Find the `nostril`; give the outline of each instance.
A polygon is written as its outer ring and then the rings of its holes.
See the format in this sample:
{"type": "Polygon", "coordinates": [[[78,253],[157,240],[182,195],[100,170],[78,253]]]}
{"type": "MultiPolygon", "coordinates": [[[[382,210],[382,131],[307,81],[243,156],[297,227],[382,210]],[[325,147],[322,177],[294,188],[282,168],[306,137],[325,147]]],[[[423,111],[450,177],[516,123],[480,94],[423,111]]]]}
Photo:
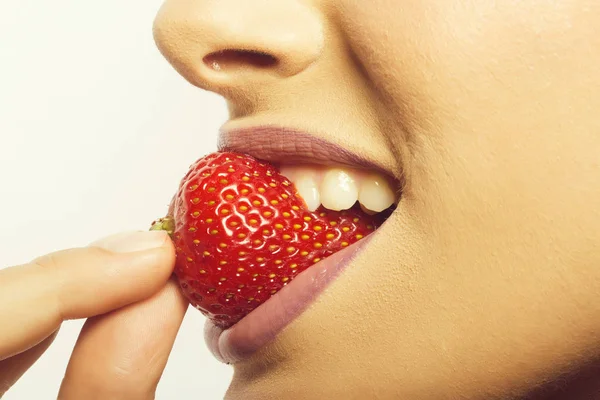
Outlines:
{"type": "Polygon", "coordinates": [[[203,62],[210,68],[216,71],[225,71],[244,68],[270,68],[275,67],[278,63],[278,59],[272,55],[258,51],[230,49],[229,49],[211,53],[204,57],[203,62]]]}

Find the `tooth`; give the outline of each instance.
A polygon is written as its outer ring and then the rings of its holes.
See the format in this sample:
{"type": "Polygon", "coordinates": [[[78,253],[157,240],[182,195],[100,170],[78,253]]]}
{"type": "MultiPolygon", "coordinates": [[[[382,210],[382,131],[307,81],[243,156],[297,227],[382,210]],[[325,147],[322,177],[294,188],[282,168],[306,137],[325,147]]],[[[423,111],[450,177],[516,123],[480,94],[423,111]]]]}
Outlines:
{"type": "Polygon", "coordinates": [[[298,169],[299,168],[283,166],[280,169],[281,176],[282,175],[290,180],[291,182],[295,182],[296,177],[298,169]]]}
{"type": "Polygon", "coordinates": [[[338,211],[351,208],[356,202],[358,198],[358,188],[356,183],[352,176],[349,173],[342,169],[331,169],[324,174],[320,187],[321,201],[324,207],[334,211],[338,211]]]}
{"type": "Polygon", "coordinates": [[[364,205],[360,204],[360,207],[362,211],[369,215],[373,215],[377,214],[377,212],[367,209],[364,205]]]}
{"type": "Polygon", "coordinates": [[[314,212],[320,205],[320,195],[317,182],[318,182],[318,171],[316,168],[298,167],[285,167],[285,166],[280,169],[281,174],[293,182],[300,195],[304,200],[309,210],[314,212]]]}
{"type": "Polygon", "coordinates": [[[318,189],[315,177],[311,175],[315,174],[305,174],[301,173],[303,174],[299,174],[295,182],[294,182],[299,194],[304,200],[307,206],[310,211],[315,211],[321,204],[319,189],[318,189]]]}
{"type": "Polygon", "coordinates": [[[363,177],[360,182],[360,190],[358,196],[358,200],[363,207],[374,212],[380,212],[391,206],[395,200],[395,195],[386,178],[379,174],[375,173],[363,177]]]}

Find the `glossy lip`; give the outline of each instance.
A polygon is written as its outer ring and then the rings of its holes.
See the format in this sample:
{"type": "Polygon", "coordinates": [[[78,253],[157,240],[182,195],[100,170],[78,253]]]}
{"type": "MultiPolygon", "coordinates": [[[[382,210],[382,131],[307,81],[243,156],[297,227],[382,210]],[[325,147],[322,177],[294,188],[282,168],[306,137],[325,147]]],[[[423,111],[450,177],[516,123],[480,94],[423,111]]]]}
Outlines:
{"type": "MultiPolygon", "coordinates": [[[[352,261],[377,233],[376,231],[349,247],[330,256],[304,271],[278,292],[229,329],[223,330],[207,319],[205,329],[205,340],[211,352],[220,361],[231,364],[247,359],[258,350],[273,340],[287,325],[308,308],[318,296],[352,261]]],[[[259,126],[259,127],[231,130],[221,129],[218,146],[220,151],[232,151],[248,154],[256,158],[276,164],[284,163],[294,163],[334,165],[344,165],[382,171],[391,177],[391,174],[376,163],[366,160],[339,146],[299,130],[274,126],[259,126]]]]}

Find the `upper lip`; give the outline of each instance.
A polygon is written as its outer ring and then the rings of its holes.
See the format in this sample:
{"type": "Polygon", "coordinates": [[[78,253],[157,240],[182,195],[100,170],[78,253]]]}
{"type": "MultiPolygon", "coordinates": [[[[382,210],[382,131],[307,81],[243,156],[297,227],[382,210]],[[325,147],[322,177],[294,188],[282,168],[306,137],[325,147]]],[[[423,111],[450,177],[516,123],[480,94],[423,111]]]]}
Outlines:
{"type": "Polygon", "coordinates": [[[254,127],[229,130],[221,129],[218,142],[219,150],[243,153],[251,155],[256,158],[276,164],[287,163],[285,164],[302,163],[333,165],[337,165],[374,170],[379,170],[391,176],[391,173],[374,161],[363,158],[347,150],[340,146],[305,132],[291,128],[275,126],[258,126],[254,127]]]}

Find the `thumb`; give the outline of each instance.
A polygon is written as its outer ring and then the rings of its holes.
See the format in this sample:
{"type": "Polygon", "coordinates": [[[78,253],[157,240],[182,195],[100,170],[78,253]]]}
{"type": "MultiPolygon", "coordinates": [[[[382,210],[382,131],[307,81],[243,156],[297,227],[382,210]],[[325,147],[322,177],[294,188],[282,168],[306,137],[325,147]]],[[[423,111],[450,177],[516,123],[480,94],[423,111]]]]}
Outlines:
{"type": "Polygon", "coordinates": [[[55,331],[63,320],[89,317],[101,314],[150,297],[166,284],[174,265],[174,249],[165,231],[120,233],[94,243],[88,247],[62,251],[41,257],[26,265],[0,270],[0,337],[0,360],[31,348],[55,331]]]}

